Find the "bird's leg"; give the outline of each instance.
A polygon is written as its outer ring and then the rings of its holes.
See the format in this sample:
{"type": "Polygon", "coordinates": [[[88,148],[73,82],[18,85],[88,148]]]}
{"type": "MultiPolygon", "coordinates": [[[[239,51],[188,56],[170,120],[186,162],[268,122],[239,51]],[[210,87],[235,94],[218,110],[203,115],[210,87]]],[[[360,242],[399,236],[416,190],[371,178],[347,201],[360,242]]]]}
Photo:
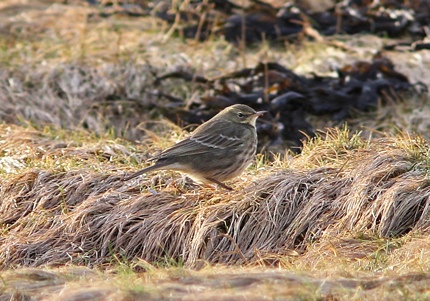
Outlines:
{"type": "Polygon", "coordinates": [[[207,179],[209,181],[213,182],[217,184],[223,188],[230,191],[231,191],[235,190],[231,187],[213,178],[204,178],[207,179]]]}
{"type": "Polygon", "coordinates": [[[181,188],[176,181],[172,181],[171,183],[176,190],[181,194],[184,194],[184,191],[181,189],[184,187],[181,188]]]}

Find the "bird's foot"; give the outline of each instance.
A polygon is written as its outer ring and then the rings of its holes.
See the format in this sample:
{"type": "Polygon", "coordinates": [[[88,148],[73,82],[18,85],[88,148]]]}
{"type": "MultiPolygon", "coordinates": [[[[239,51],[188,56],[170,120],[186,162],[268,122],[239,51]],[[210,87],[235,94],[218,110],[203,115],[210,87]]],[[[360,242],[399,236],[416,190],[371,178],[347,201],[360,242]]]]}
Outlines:
{"type": "Polygon", "coordinates": [[[207,180],[217,184],[218,185],[223,188],[230,191],[234,191],[235,190],[231,187],[215,179],[211,178],[206,178],[207,180]]]}

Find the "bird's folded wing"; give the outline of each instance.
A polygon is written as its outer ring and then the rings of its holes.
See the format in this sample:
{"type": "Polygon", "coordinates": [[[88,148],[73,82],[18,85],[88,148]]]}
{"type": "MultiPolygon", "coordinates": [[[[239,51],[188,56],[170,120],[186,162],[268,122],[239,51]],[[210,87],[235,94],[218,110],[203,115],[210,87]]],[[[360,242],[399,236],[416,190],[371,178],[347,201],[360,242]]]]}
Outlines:
{"type": "Polygon", "coordinates": [[[214,134],[212,133],[200,133],[200,134],[192,136],[178,143],[172,147],[164,151],[158,156],[157,155],[157,159],[164,158],[172,156],[187,156],[200,154],[210,152],[217,150],[230,149],[235,149],[236,147],[240,147],[243,143],[242,139],[236,136],[229,136],[225,134],[219,133],[214,134]]]}

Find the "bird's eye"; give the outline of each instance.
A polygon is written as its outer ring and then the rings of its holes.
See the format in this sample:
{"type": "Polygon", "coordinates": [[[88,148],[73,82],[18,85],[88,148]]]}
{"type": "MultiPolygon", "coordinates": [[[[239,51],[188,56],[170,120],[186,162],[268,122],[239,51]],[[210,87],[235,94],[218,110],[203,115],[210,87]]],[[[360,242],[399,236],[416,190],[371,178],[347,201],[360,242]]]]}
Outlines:
{"type": "Polygon", "coordinates": [[[238,114],[237,112],[237,117],[240,118],[244,118],[245,116],[243,113],[239,112],[238,114]]]}

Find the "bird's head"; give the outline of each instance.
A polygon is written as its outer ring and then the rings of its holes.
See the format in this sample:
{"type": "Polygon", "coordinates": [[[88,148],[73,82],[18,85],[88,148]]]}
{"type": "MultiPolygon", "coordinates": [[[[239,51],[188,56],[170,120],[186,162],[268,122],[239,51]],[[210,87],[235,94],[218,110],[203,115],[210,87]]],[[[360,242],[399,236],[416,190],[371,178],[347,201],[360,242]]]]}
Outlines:
{"type": "Polygon", "coordinates": [[[255,127],[256,121],[257,118],[267,112],[265,111],[256,111],[250,107],[246,105],[241,104],[237,104],[228,107],[221,111],[216,117],[222,118],[236,123],[240,123],[249,124],[255,127]]]}

